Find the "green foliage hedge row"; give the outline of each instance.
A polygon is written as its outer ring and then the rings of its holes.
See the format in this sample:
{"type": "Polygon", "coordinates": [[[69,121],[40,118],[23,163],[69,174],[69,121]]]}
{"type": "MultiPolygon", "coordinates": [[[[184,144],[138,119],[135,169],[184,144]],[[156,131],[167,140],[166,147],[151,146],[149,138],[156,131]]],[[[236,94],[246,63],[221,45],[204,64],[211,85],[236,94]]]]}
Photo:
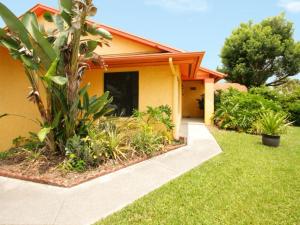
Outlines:
{"type": "Polygon", "coordinates": [[[240,92],[234,89],[230,89],[226,91],[222,91],[217,95],[216,102],[216,109],[214,119],[215,124],[222,129],[229,129],[251,133],[255,133],[253,125],[259,118],[261,113],[266,112],[270,110],[278,112],[283,110],[282,109],[281,105],[277,102],[267,99],[260,95],[249,93],[240,92]]]}
{"type": "Polygon", "coordinates": [[[287,113],[289,119],[294,125],[299,126],[300,124],[300,87],[290,92],[284,92],[280,89],[265,87],[251,88],[247,94],[233,89],[231,89],[217,93],[216,98],[216,109],[214,119],[215,124],[222,129],[229,129],[251,133],[256,133],[255,123],[259,118],[261,114],[270,111],[287,113]]]}
{"type": "Polygon", "coordinates": [[[289,120],[296,126],[300,126],[300,86],[299,86],[290,91],[283,91],[279,88],[275,89],[273,89],[266,87],[253,88],[248,91],[252,94],[254,94],[259,95],[278,104],[280,104],[283,110],[283,111],[287,113],[289,117],[289,120]]]}

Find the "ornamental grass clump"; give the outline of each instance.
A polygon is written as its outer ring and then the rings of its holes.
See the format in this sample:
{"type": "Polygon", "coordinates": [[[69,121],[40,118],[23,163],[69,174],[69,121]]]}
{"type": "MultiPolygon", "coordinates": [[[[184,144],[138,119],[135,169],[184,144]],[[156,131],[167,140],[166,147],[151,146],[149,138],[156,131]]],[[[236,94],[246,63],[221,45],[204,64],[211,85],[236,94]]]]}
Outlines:
{"type": "Polygon", "coordinates": [[[263,134],[273,136],[280,136],[280,135],[285,133],[287,129],[287,127],[292,123],[288,123],[288,118],[286,114],[281,112],[268,111],[268,112],[263,113],[260,115],[260,119],[256,122],[256,126],[257,130],[260,134],[263,134]]]}

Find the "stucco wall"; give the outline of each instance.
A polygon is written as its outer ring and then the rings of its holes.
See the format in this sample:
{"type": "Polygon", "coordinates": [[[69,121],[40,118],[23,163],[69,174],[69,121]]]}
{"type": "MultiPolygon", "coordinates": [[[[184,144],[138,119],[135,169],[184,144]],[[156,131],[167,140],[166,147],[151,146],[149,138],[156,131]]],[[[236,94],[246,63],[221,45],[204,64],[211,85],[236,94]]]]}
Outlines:
{"type": "MultiPolygon", "coordinates": [[[[127,68],[109,69],[105,72],[118,72],[139,71],[139,110],[145,110],[147,106],[157,106],[167,104],[173,108],[173,96],[172,98],[173,90],[173,76],[169,67],[170,66],[153,66],[151,67],[137,67],[127,68]]],[[[83,80],[83,84],[89,83],[93,84],[91,88],[89,93],[92,95],[99,94],[97,95],[103,94],[104,88],[103,70],[91,70],[86,73],[83,80]]]]}
{"type": "MultiPolygon", "coordinates": [[[[0,64],[0,114],[7,113],[21,115],[27,118],[34,119],[38,118],[39,116],[38,112],[35,105],[27,100],[26,98],[29,92],[29,84],[28,82],[22,66],[18,61],[12,59],[8,53],[4,48],[0,47],[0,53],[1,57],[0,64]]],[[[38,131],[38,125],[28,119],[13,116],[11,117],[5,117],[0,119],[0,151],[6,150],[12,143],[12,139],[18,136],[26,136],[29,131],[38,131]]]]}
{"type": "Polygon", "coordinates": [[[133,41],[122,37],[121,36],[113,35],[113,39],[110,44],[110,47],[105,46],[96,48],[95,52],[101,55],[119,54],[134,53],[155,53],[160,52],[159,50],[133,41]]]}
{"type": "Polygon", "coordinates": [[[183,91],[182,102],[182,115],[183,117],[196,118],[200,118],[204,116],[204,111],[199,109],[197,99],[200,99],[200,95],[204,94],[204,83],[201,79],[197,81],[183,81],[182,88],[183,86],[182,93],[183,91]]]}
{"type": "MultiPolygon", "coordinates": [[[[169,65],[159,66],[128,68],[109,69],[107,72],[139,71],[139,110],[145,110],[147,106],[169,105],[172,109],[173,113],[173,119],[176,126],[175,131],[175,136],[178,132],[181,118],[180,85],[176,77],[172,74],[169,65]]],[[[10,58],[6,51],[0,48],[1,59],[0,64],[0,95],[1,99],[0,104],[0,113],[8,113],[19,114],[34,119],[39,118],[38,112],[34,104],[29,102],[26,98],[29,91],[29,84],[21,66],[20,63],[10,58]]],[[[10,117],[0,119],[0,150],[6,150],[11,144],[12,139],[18,136],[27,136],[29,131],[38,131],[39,127],[29,120],[22,118],[10,117]]],[[[99,95],[103,94],[104,88],[103,70],[89,70],[85,75],[83,81],[83,85],[87,83],[91,83],[91,87],[89,91],[91,95],[99,95]]]]}
{"type": "Polygon", "coordinates": [[[205,85],[205,117],[204,115],[205,123],[206,125],[210,125],[212,124],[212,120],[214,113],[214,88],[215,82],[214,84],[214,79],[210,78],[208,78],[204,80],[205,85]]]}
{"type": "MultiPolygon", "coordinates": [[[[173,114],[173,121],[175,125],[174,134],[175,137],[178,137],[179,130],[181,119],[182,106],[181,99],[181,80],[172,74],[171,70],[168,64],[164,66],[138,67],[123,68],[113,69],[109,69],[105,72],[122,72],[139,71],[139,110],[142,111],[146,110],[148,106],[153,106],[168,105],[171,107],[173,114]]],[[[104,90],[104,74],[103,70],[91,70],[86,73],[83,80],[83,84],[91,83],[92,85],[89,91],[89,95],[99,95],[103,94],[104,90]]],[[[176,69],[177,73],[179,73],[179,69],[177,66],[176,69]]]]}

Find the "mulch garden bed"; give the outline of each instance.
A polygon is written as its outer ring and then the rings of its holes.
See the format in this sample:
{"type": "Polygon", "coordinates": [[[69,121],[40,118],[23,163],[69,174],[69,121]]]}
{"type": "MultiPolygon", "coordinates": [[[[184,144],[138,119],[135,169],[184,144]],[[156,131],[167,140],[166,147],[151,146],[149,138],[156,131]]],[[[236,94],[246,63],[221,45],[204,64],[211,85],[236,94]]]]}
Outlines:
{"type": "Polygon", "coordinates": [[[59,165],[64,161],[62,157],[50,155],[51,156],[45,156],[43,155],[35,159],[30,158],[26,152],[21,152],[13,155],[4,159],[0,159],[0,176],[14,178],[39,183],[68,188],[73,187],[82,183],[99,177],[116,171],[129,166],[143,161],[148,159],[182,147],[186,145],[185,140],[184,143],[173,145],[166,146],[163,150],[158,152],[151,156],[134,156],[123,162],[112,160],[107,162],[103,164],[98,167],[89,169],[84,172],[67,172],[61,169],[59,165]]]}

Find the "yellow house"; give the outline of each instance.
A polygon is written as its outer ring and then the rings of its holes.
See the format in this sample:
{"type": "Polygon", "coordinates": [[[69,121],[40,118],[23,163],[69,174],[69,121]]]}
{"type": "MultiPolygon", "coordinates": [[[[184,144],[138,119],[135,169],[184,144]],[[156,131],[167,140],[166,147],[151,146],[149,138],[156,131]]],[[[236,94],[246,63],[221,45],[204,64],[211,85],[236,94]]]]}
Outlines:
{"type": "MultiPolygon", "coordinates": [[[[201,62],[206,52],[186,52],[127,33],[105,25],[98,25],[107,30],[114,36],[110,47],[97,47],[96,52],[102,56],[107,66],[107,71],[100,68],[92,68],[85,73],[82,83],[91,83],[90,93],[100,95],[109,90],[114,99],[114,103],[117,107],[117,111],[122,111],[125,116],[130,116],[133,109],[144,110],[149,106],[169,105],[172,109],[175,127],[174,136],[177,137],[182,117],[193,118],[203,118],[208,126],[211,122],[211,118],[214,112],[214,83],[223,78],[224,74],[201,67],[201,62]]],[[[29,119],[21,117],[5,117],[0,120],[0,150],[5,150],[10,147],[13,139],[18,136],[26,136],[29,131],[38,131],[39,127],[31,121],[39,117],[36,107],[26,99],[29,85],[22,66],[19,62],[12,59],[5,48],[0,46],[0,114],[7,113],[21,115],[29,119]]],[[[57,13],[57,10],[39,4],[29,10],[38,16],[40,22],[46,26],[52,26],[42,18],[45,12],[57,13]]]]}

